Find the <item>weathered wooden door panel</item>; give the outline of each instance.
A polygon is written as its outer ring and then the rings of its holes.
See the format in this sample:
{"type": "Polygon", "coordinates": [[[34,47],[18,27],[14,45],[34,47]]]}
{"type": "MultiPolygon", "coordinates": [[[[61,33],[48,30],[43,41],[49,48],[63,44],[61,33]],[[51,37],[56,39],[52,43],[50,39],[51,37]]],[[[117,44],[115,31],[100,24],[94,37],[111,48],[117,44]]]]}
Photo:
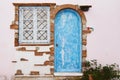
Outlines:
{"type": "Polygon", "coordinates": [[[59,11],[56,16],[55,19],[55,45],[54,43],[55,47],[55,72],[81,72],[81,68],[82,48],[81,50],[82,46],[82,35],[81,37],[82,33],[81,20],[80,16],[75,10],[69,9],[64,9],[60,11],[59,11]]]}

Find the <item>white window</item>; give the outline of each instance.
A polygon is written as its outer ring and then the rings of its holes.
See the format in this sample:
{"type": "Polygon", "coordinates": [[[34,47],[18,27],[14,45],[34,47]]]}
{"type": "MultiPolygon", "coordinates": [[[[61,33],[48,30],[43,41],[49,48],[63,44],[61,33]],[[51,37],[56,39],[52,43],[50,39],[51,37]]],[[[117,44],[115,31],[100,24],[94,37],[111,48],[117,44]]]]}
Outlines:
{"type": "Polygon", "coordinates": [[[40,6],[30,6],[28,7],[22,6],[20,7],[19,8],[19,44],[49,44],[50,42],[50,7],[42,6],[38,7],[40,6]]]}

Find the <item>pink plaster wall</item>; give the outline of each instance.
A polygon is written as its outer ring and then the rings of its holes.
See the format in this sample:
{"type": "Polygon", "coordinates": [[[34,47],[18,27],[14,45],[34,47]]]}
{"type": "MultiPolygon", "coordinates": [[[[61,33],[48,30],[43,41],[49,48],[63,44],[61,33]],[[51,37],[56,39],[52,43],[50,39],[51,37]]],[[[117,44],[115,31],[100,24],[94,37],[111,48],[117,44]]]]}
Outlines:
{"type": "Polygon", "coordinates": [[[120,0],[2,0],[4,1],[0,2],[0,23],[1,21],[0,30],[0,69],[0,75],[6,75],[9,80],[10,80],[10,78],[14,73],[14,64],[11,63],[12,59],[13,61],[15,57],[14,57],[16,52],[14,46],[14,30],[10,30],[10,26],[9,26],[14,18],[14,8],[12,4],[14,2],[53,2],[57,3],[58,5],[61,4],[92,4],[92,7],[89,12],[85,12],[87,20],[87,25],[94,28],[94,32],[88,35],[88,43],[87,47],[88,51],[88,55],[87,59],[97,59],[100,63],[105,64],[118,63],[120,66],[120,27],[119,23],[120,19],[120,4],[119,6],[120,0]]]}
{"type": "Polygon", "coordinates": [[[88,25],[93,26],[94,30],[94,32],[88,36],[88,59],[93,59],[93,58],[97,59],[100,63],[107,64],[116,63],[120,65],[120,30],[119,32],[120,28],[120,24],[119,26],[120,20],[120,4],[119,6],[120,1],[118,0],[97,0],[91,4],[93,5],[93,6],[90,11],[86,13],[86,16],[88,21],[88,25]]]}

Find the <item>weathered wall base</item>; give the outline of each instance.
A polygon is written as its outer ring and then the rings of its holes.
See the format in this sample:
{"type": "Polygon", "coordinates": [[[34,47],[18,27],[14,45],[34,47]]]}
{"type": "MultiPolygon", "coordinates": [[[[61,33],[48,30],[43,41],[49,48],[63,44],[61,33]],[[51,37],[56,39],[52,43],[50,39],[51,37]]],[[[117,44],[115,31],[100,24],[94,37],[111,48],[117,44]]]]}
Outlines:
{"type": "Polygon", "coordinates": [[[14,76],[13,80],[80,80],[82,78],[80,77],[61,77],[47,76],[14,76]]]}

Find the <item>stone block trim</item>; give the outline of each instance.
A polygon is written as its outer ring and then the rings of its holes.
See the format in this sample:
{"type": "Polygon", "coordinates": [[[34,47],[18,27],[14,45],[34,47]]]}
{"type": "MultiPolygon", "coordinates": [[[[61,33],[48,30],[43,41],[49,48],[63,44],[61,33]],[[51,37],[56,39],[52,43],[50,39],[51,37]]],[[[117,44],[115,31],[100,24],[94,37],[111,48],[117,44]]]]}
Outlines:
{"type": "Polygon", "coordinates": [[[21,47],[16,49],[18,51],[26,51],[26,48],[25,47],[21,47]]]}
{"type": "Polygon", "coordinates": [[[83,34],[88,34],[92,32],[89,30],[83,30],[83,34]]]}
{"type": "Polygon", "coordinates": [[[85,25],[86,25],[86,19],[84,14],[82,10],[80,10],[80,9],[77,5],[65,4],[66,5],[56,6],[56,7],[53,12],[54,12],[52,16],[50,16],[54,19],[56,15],[59,11],[63,9],[70,8],[76,10],[78,12],[82,19],[82,24],[85,25]]]}
{"type": "Polygon", "coordinates": [[[54,47],[50,47],[50,49],[49,47],[50,51],[54,51],[54,47]]]}
{"type": "Polygon", "coordinates": [[[18,25],[14,23],[10,25],[10,29],[13,29],[18,30],[18,25]]]}
{"type": "Polygon", "coordinates": [[[37,49],[33,50],[27,50],[26,47],[20,47],[15,50],[19,51],[23,51],[30,52],[34,52],[35,56],[43,56],[43,54],[48,54],[53,55],[55,53],[50,51],[38,52],[38,50],[37,49]]]}
{"type": "Polygon", "coordinates": [[[19,6],[17,7],[22,6],[52,6],[52,8],[55,4],[56,6],[56,3],[13,3],[14,6],[19,6]]]}
{"type": "Polygon", "coordinates": [[[50,66],[54,66],[54,62],[52,61],[45,61],[44,64],[45,66],[50,65],[50,66]]]}
{"type": "Polygon", "coordinates": [[[19,46],[18,38],[15,38],[14,41],[14,45],[15,47],[19,46]]]}
{"type": "Polygon", "coordinates": [[[54,62],[54,57],[55,56],[51,55],[49,56],[49,60],[54,62]]]}
{"type": "Polygon", "coordinates": [[[12,61],[12,63],[17,63],[17,61],[12,61]]]}
{"type": "Polygon", "coordinates": [[[22,70],[18,69],[15,74],[16,75],[23,75],[22,70]]]}
{"type": "Polygon", "coordinates": [[[87,57],[87,50],[82,50],[82,57],[87,57]]]}
{"type": "Polygon", "coordinates": [[[43,52],[35,52],[35,56],[43,56],[43,52]]]}
{"type": "Polygon", "coordinates": [[[43,54],[50,54],[50,52],[39,52],[35,51],[35,56],[43,56],[43,54]]]}
{"type": "Polygon", "coordinates": [[[83,39],[82,42],[83,45],[87,45],[87,39],[83,39]]]}
{"type": "Polygon", "coordinates": [[[53,74],[54,74],[54,68],[50,68],[50,73],[53,74]]]}
{"type": "Polygon", "coordinates": [[[34,64],[34,66],[46,66],[43,64],[34,64]]]}
{"type": "Polygon", "coordinates": [[[24,58],[20,58],[20,61],[30,61],[28,59],[24,58]]]}
{"type": "Polygon", "coordinates": [[[30,75],[40,75],[39,71],[32,71],[31,70],[30,75]]]}

